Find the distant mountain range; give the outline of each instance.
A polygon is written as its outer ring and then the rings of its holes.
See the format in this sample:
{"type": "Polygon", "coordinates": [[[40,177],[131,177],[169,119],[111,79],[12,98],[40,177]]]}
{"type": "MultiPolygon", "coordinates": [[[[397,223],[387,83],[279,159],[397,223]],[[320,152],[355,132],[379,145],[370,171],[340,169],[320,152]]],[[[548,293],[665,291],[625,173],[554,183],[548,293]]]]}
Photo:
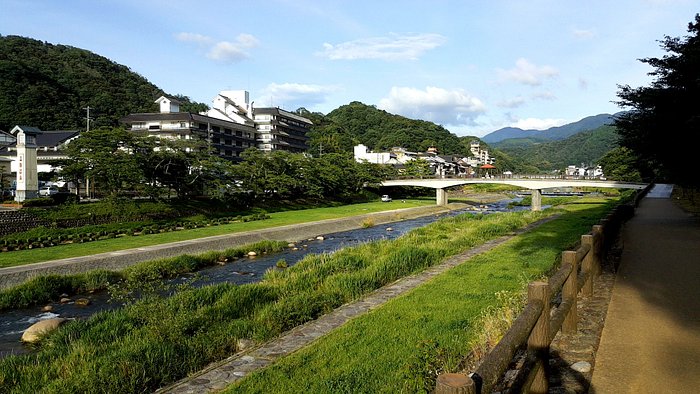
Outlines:
{"type": "Polygon", "coordinates": [[[591,116],[584,118],[576,122],[557,127],[553,127],[545,130],[525,130],[518,128],[508,127],[497,130],[488,134],[481,138],[484,142],[494,144],[509,139],[529,139],[543,141],[549,141],[562,140],[583,131],[596,129],[604,125],[612,124],[615,115],[605,114],[598,114],[600,115],[591,116]]]}

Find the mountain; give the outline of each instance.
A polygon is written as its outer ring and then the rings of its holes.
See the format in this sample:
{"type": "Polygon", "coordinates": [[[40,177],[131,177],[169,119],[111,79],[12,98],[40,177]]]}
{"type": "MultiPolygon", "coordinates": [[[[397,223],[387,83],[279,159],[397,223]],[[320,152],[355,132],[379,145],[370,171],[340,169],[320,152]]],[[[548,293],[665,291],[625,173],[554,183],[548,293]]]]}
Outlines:
{"type": "Polygon", "coordinates": [[[561,140],[580,132],[588,130],[592,130],[604,125],[612,124],[614,115],[606,114],[601,114],[584,118],[576,122],[557,127],[553,127],[545,130],[525,130],[518,128],[508,127],[497,130],[488,134],[481,139],[488,143],[496,143],[508,139],[516,138],[519,139],[526,138],[543,141],[554,140],[561,140]]]}
{"type": "Polygon", "coordinates": [[[604,125],[592,130],[580,132],[562,140],[546,141],[531,138],[509,139],[501,141],[493,145],[498,150],[502,152],[515,163],[519,164],[516,169],[523,167],[534,167],[541,171],[547,171],[564,168],[569,165],[594,164],[608,152],[616,147],[618,137],[614,126],[604,125]]]}
{"type": "MultiPolygon", "coordinates": [[[[125,66],[86,50],[64,45],[56,45],[18,36],[0,36],[0,125],[0,129],[8,131],[15,125],[36,126],[43,130],[81,129],[86,126],[86,106],[91,108],[92,127],[107,126],[117,126],[119,118],[133,112],[151,112],[157,109],[154,100],[164,94],[162,90],[125,66]]],[[[185,104],[189,103],[188,97],[178,96],[185,104]]]]}

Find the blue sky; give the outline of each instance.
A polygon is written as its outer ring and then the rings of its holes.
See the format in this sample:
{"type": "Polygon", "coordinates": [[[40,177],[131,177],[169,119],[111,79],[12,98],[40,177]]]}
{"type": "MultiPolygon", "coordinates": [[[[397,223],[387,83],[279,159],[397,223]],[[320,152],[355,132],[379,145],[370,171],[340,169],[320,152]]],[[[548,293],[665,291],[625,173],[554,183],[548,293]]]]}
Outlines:
{"type": "Polygon", "coordinates": [[[208,104],[220,90],[248,90],[256,106],[278,106],[292,111],[300,107],[324,113],[355,100],[398,114],[441,124],[458,135],[483,135],[505,126],[542,129],[575,121],[590,115],[620,111],[615,103],[618,84],[648,85],[650,68],[636,59],[664,55],[657,42],[665,36],[686,36],[688,24],[700,10],[699,0],[652,0],[578,1],[560,0],[494,1],[270,0],[244,1],[114,0],[1,0],[0,5],[0,35],[18,35],[90,50],[131,68],[168,93],[185,95],[208,104]]]}

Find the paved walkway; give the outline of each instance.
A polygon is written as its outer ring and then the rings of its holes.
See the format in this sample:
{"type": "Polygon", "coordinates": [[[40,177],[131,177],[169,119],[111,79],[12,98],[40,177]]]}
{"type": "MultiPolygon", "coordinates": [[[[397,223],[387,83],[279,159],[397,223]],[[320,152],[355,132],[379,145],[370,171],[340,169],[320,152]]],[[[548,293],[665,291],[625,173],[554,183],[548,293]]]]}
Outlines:
{"type": "Polygon", "coordinates": [[[700,391],[700,222],[673,204],[668,195],[669,185],[659,185],[642,200],[634,218],[626,224],[623,235],[624,248],[620,268],[613,291],[599,347],[589,393],[601,394],[614,393],[691,393],[700,391]]]}

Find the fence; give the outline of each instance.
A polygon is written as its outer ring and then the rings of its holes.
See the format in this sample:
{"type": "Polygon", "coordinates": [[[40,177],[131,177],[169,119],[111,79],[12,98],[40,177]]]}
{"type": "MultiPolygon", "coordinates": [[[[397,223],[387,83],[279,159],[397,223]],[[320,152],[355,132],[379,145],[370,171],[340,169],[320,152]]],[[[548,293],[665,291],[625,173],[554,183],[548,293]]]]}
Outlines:
{"type": "Polygon", "coordinates": [[[581,236],[580,246],[576,251],[562,251],[561,267],[546,282],[540,281],[533,282],[528,285],[528,300],[526,306],[500,341],[485,357],[475,372],[469,375],[451,373],[441,374],[437,379],[435,394],[473,394],[490,393],[508,367],[517,350],[526,347],[526,357],[523,367],[513,383],[511,390],[515,392],[546,393],[548,388],[547,373],[550,344],[560,330],[566,334],[575,334],[577,330],[577,299],[579,292],[584,296],[592,295],[594,278],[601,273],[601,262],[619,230],[621,225],[634,214],[634,208],[652,185],[637,194],[632,205],[620,205],[597,225],[593,226],[590,233],[581,236]],[[561,293],[559,305],[552,307],[551,300],[558,298],[561,293]]]}

